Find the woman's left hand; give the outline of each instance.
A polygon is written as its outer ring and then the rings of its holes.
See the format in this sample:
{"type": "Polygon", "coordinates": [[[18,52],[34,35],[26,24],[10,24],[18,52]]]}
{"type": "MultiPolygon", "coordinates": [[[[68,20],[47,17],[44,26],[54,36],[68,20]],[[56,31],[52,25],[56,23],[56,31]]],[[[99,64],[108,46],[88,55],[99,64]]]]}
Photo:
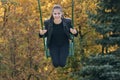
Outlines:
{"type": "Polygon", "coordinates": [[[77,32],[77,30],[72,28],[70,28],[70,32],[73,34],[76,34],[77,32]]]}

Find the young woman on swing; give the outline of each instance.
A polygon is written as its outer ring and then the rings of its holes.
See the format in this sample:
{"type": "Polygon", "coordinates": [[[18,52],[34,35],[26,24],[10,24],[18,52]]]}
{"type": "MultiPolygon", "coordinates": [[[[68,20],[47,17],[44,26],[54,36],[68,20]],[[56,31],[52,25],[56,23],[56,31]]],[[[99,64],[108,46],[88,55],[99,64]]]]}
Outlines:
{"type": "Polygon", "coordinates": [[[45,29],[43,30],[40,29],[39,37],[47,37],[47,45],[49,49],[50,53],[50,54],[52,61],[54,67],[64,67],[66,65],[66,61],[69,54],[69,40],[71,40],[70,34],[75,35],[73,36],[77,36],[78,34],[77,30],[72,28],[71,21],[71,19],[64,18],[63,13],[62,7],[59,5],[54,5],[53,10],[52,8],[52,13],[50,19],[44,21],[44,23],[45,29]]]}

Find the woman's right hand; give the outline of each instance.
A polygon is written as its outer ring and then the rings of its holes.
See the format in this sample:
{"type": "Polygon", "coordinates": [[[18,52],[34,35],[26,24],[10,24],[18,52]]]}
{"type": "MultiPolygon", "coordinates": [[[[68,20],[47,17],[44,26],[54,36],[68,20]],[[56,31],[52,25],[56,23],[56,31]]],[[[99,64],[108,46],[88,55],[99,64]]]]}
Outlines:
{"type": "Polygon", "coordinates": [[[43,35],[48,31],[46,30],[41,30],[40,28],[40,34],[43,35]]]}

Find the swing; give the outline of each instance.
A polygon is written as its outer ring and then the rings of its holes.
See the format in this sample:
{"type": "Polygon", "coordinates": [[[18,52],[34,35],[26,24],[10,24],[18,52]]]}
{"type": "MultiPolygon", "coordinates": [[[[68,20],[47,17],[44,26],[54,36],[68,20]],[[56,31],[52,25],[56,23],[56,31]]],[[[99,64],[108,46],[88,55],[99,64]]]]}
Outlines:
{"type": "MultiPolygon", "coordinates": [[[[72,35],[70,35],[72,39],[71,41],[70,39],[69,46],[69,56],[73,56],[74,54],[74,36],[72,35]]],[[[47,38],[45,38],[47,37],[43,38],[44,44],[44,49],[45,53],[44,51],[46,58],[50,57],[49,48],[48,50],[47,43],[47,38]]],[[[42,28],[43,29],[44,29],[43,25],[42,16],[42,12],[40,2],[40,0],[38,0],[38,3],[40,15],[40,21],[42,28]]],[[[72,0],[72,27],[74,27],[74,0],[72,0]]]]}

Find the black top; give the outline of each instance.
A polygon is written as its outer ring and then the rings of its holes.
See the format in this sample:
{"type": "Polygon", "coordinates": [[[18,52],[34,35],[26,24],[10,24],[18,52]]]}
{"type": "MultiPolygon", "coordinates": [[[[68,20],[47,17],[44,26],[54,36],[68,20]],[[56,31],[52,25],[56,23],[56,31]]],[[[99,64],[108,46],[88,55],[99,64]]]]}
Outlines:
{"type": "Polygon", "coordinates": [[[44,37],[42,38],[47,37],[47,42],[46,40],[47,44],[47,47],[50,47],[51,44],[59,45],[59,44],[63,45],[61,44],[65,44],[69,43],[69,39],[72,40],[73,40],[70,35],[71,34],[75,36],[75,38],[78,34],[78,31],[76,34],[72,34],[70,31],[70,28],[72,28],[71,21],[71,19],[65,18],[63,18],[62,21],[61,26],[57,29],[55,29],[56,28],[55,25],[57,26],[61,24],[52,24],[54,23],[52,19],[48,19],[44,21],[44,25],[46,30],[48,30],[46,31],[48,32],[43,35],[39,34],[40,39],[41,38],[44,37]],[[64,35],[64,36],[60,38],[61,37],[59,36],[63,34],[64,35]],[[56,38],[53,36],[58,36],[56,38]],[[53,29],[53,27],[54,28],[54,32],[53,29]],[[59,32],[60,34],[58,34],[59,32]],[[66,34],[64,34],[62,33],[64,33],[66,34]],[[67,34],[67,38],[66,36],[67,34]]]}
{"type": "Polygon", "coordinates": [[[52,33],[50,45],[62,46],[64,44],[68,44],[69,42],[67,35],[65,33],[63,26],[63,22],[59,23],[61,24],[57,24],[53,23],[53,32],[52,33]]]}

